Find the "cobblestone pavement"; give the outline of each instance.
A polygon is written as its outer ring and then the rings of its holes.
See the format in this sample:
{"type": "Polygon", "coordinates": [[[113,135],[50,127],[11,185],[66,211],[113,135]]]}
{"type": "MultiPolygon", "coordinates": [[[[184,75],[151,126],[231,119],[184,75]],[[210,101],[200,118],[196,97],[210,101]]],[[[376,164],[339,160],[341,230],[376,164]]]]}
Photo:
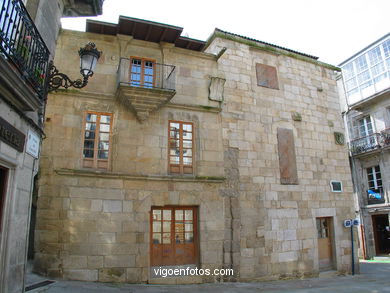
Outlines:
{"type": "MultiPolygon", "coordinates": [[[[317,278],[298,280],[276,281],[252,283],[222,283],[187,285],[175,285],[117,284],[88,282],[66,281],[57,281],[49,285],[28,291],[29,292],[66,293],[64,292],[79,293],[117,292],[136,293],[155,293],[160,292],[175,293],[184,292],[189,293],[196,292],[209,293],[207,292],[218,293],[276,292],[335,292],[339,293],[348,292],[358,293],[363,292],[390,292],[390,262],[364,262],[360,264],[361,274],[353,276],[338,276],[317,278]]],[[[36,275],[30,275],[27,280],[27,284],[46,280],[36,275]]]]}

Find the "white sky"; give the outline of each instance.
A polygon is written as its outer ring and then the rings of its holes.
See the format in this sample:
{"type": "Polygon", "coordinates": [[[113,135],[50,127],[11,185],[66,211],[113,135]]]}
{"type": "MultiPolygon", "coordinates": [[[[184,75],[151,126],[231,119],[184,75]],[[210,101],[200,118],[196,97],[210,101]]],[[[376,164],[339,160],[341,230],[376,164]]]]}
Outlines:
{"type": "MultiPolygon", "coordinates": [[[[320,57],[321,61],[336,65],[340,63],[389,32],[390,25],[390,0],[245,0],[236,1],[228,0],[195,0],[191,1],[179,0],[145,0],[141,1],[125,0],[105,0],[102,16],[90,18],[117,24],[119,15],[143,19],[178,26],[184,28],[182,35],[187,35],[191,38],[206,40],[216,27],[223,30],[285,47],[305,53],[320,57]]],[[[63,18],[62,28],[85,31],[85,18],[63,18]]]]}

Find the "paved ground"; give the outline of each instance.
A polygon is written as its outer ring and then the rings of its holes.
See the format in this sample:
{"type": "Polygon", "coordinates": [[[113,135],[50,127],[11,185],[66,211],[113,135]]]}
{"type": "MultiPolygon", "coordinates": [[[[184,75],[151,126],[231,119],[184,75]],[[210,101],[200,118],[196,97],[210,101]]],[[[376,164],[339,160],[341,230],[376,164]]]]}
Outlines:
{"type": "MultiPolygon", "coordinates": [[[[171,293],[187,292],[185,293],[199,292],[206,293],[210,292],[215,293],[234,293],[263,292],[311,292],[315,293],[322,292],[335,292],[339,293],[348,292],[358,293],[365,292],[390,292],[390,262],[365,262],[360,264],[361,275],[351,276],[339,276],[328,278],[317,278],[300,280],[278,281],[255,283],[226,283],[210,284],[188,285],[142,285],[116,284],[85,282],[67,281],[56,281],[55,283],[29,291],[27,292],[70,293],[108,293],[112,292],[141,293],[156,293],[158,292],[171,293]]],[[[35,275],[30,275],[26,283],[41,281],[42,279],[35,275]]]]}

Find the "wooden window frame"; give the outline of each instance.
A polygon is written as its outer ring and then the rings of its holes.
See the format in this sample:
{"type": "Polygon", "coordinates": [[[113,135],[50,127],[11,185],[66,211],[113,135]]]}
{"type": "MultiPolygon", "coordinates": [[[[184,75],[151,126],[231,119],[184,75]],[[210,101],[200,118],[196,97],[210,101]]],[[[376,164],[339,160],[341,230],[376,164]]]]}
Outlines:
{"type": "MultiPolygon", "coordinates": [[[[135,56],[131,56],[130,59],[130,67],[129,72],[130,76],[129,77],[130,81],[130,85],[137,87],[148,88],[149,88],[149,86],[145,86],[145,80],[144,82],[145,73],[144,75],[145,63],[148,62],[148,61],[153,63],[153,80],[152,87],[150,88],[155,88],[156,80],[156,60],[148,58],[137,57],[135,56]],[[139,85],[133,84],[132,75],[133,60],[140,60],[141,62],[141,69],[140,76],[139,85]]],[[[135,81],[133,82],[139,82],[137,81],[133,80],[135,81]]]]}
{"type": "Polygon", "coordinates": [[[82,135],[83,133],[82,146],[82,150],[81,154],[82,158],[82,167],[85,168],[101,169],[108,170],[110,165],[111,159],[112,137],[113,115],[112,113],[92,111],[85,111],[83,121],[83,128],[82,135]],[[101,125],[100,118],[101,116],[110,116],[110,121],[109,125],[110,125],[109,137],[108,144],[109,142],[108,153],[108,159],[98,159],[99,143],[99,134],[108,132],[100,132],[100,123],[101,125]],[[95,130],[94,145],[93,151],[94,153],[93,158],[85,158],[84,155],[86,137],[85,136],[86,131],[90,131],[86,129],[87,117],[88,114],[93,114],[97,115],[96,122],[95,130]],[[106,162],[105,167],[100,166],[104,164],[98,164],[101,162],[106,162]],[[93,162],[91,164],[86,162],[93,162]]]}
{"type": "Polygon", "coordinates": [[[150,242],[150,262],[151,266],[172,265],[184,265],[193,264],[197,265],[199,262],[199,207],[194,205],[186,206],[169,205],[167,206],[152,206],[150,212],[150,224],[149,236],[150,242]],[[178,233],[192,233],[193,241],[191,242],[186,242],[184,237],[184,242],[180,242],[176,241],[176,236],[178,231],[175,230],[176,223],[181,220],[176,220],[176,210],[192,210],[192,221],[186,220],[185,213],[182,221],[184,226],[184,230],[178,233]],[[176,254],[176,248],[182,248],[187,245],[192,248],[193,256],[193,261],[190,263],[183,263],[177,264],[178,260],[176,254]],[[170,246],[172,254],[168,255],[166,259],[161,264],[155,257],[158,250],[169,248],[170,246]],[[160,232],[155,232],[153,229],[153,223],[155,222],[153,218],[153,210],[161,210],[161,220],[157,220],[156,222],[161,222],[160,232]],[[170,220],[165,220],[163,216],[163,210],[171,210],[171,216],[170,220]],[[161,234],[161,243],[153,243],[153,234],[161,234]],[[170,233],[169,243],[163,243],[163,234],[167,233],[170,233]],[[170,222],[170,227],[169,232],[164,232],[163,223],[165,222],[170,222]],[[186,222],[192,224],[192,230],[185,230],[185,226],[186,222]]]}
{"type": "Polygon", "coordinates": [[[168,173],[171,174],[190,175],[194,174],[194,156],[195,150],[194,143],[195,139],[194,128],[194,123],[192,122],[181,121],[173,120],[169,120],[168,123],[168,173]],[[171,164],[171,156],[170,152],[171,148],[171,144],[170,127],[171,123],[177,123],[180,125],[179,132],[179,164],[171,164]],[[192,129],[192,136],[191,141],[192,147],[191,149],[192,153],[191,157],[192,163],[191,165],[184,165],[183,160],[184,157],[183,152],[183,125],[191,125],[192,129]],[[175,171],[178,167],[179,171],[175,171]]]}

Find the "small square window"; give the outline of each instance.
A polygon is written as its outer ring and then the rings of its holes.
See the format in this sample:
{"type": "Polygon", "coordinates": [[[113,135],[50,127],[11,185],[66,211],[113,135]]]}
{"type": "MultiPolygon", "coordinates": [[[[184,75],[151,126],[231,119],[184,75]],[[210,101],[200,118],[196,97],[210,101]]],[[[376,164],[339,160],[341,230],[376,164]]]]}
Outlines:
{"type": "Polygon", "coordinates": [[[340,181],[331,180],[330,183],[332,193],[333,192],[341,192],[343,191],[342,186],[342,182],[340,181]]]}

